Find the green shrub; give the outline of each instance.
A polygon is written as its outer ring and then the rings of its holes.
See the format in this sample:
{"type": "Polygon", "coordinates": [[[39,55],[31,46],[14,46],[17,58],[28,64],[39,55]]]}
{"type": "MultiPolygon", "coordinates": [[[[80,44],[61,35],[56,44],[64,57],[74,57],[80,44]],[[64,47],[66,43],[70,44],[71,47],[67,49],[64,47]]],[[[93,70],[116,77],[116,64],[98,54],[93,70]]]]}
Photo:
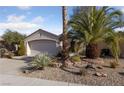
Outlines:
{"type": "Polygon", "coordinates": [[[20,44],[18,52],[18,55],[21,56],[25,55],[26,51],[24,44],[24,41],[21,41],[20,44]]]}
{"type": "Polygon", "coordinates": [[[73,62],[81,62],[81,59],[79,55],[74,55],[76,56],[72,56],[71,59],[73,62]]]}
{"type": "Polygon", "coordinates": [[[36,55],[33,60],[30,64],[32,66],[36,68],[37,69],[44,69],[44,67],[49,65],[51,59],[49,59],[51,58],[46,55],[48,54],[38,54],[40,55],[36,55]]]}
{"type": "Polygon", "coordinates": [[[110,62],[110,67],[112,68],[116,68],[119,64],[118,63],[114,61],[115,62],[110,62]]]}

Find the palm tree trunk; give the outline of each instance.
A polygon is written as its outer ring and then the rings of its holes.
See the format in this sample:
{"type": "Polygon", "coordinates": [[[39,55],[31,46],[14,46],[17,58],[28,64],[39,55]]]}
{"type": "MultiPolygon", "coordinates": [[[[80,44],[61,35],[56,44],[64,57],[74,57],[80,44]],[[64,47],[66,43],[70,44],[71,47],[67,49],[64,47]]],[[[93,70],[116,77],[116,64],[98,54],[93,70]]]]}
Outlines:
{"type": "Polygon", "coordinates": [[[68,57],[68,48],[67,35],[67,7],[66,6],[62,6],[62,11],[63,25],[63,42],[62,40],[63,44],[62,48],[63,56],[63,60],[66,60],[68,57]]]}
{"type": "Polygon", "coordinates": [[[95,59],[99,57],[100,55],[100,50],[98,46],[98,44],[95,44],[91,43],[87,45],[86,48],[86,57],[89,58],[95,59]]]}

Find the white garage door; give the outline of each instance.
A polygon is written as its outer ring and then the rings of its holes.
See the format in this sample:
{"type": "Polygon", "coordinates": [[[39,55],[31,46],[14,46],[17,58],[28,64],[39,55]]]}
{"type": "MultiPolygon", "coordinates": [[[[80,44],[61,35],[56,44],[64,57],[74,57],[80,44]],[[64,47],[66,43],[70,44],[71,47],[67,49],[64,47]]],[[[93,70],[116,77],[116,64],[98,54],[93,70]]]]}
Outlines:
{"type": "Polygon", "coordinates": [[[56,47],[56,42],[55,41],[45,40],[39,40],[35,41],[30,41],[29,44],[31,52],[31,56],[34,56],[40,53],[48,53],[48,55],[56,55],[58,52],[58,47],[56,47]]]}

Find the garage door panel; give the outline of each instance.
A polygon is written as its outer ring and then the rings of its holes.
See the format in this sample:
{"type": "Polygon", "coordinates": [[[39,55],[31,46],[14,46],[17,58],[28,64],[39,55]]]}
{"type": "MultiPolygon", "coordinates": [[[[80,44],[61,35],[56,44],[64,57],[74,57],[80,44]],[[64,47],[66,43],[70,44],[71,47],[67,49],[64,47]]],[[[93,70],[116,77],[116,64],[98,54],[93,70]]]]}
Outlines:
{"type": "Polygon", "coordinates": [[[56,42],[55,41],[43,40],[39,40],[37,41],[33,41],[29,42],[30,49],[31,51],[31,55],[34,56],[40,53],[48,53],[50,55],[56,55],[58,51],[58,48],[56,46],[56,42]]]}

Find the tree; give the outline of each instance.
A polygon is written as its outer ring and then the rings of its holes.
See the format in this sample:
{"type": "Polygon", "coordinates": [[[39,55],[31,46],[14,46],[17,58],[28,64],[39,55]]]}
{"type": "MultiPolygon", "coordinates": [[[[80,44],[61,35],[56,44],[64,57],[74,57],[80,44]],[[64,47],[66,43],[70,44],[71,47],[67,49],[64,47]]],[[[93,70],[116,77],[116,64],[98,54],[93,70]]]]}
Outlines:
{"type": "Polygon", "coordinates": [[[6,45],[5,43],[6,48],[10,51],[13,51],[17,56],[18,52],[18,47],[21,41],[23,41],[25,39],[26,35],[21,34],[15,31],[8,30],[2,35],[4,36],[2,36],[5,41],[6,45]]]}
{"type": "MultiPolygon", "coordinates": [[[[100,55],[100,51],[98,45],[98,43],[103,41],[107,38],[110,37],[114,39],[112,40],[115,40],[114,38],[118,38],[116,37],[111,36],[115,29],[123,26],[122,17],[122,12],[118,10],[116,10],[110,7],[90,7],[88,12],[81,12],[77,14],[72,16],[71,20],[69,22],[71,29],[71,31],[74,33],[78,33],[76,34],[72,34],[74,35],[78,35],[78,38],[80,35],[80,39],[79,37],[78,40],[83,42],[85,44],[86,48],[86,57],[91,58],[98,58],[100,55]]],[[[114,46],[113,46],[117,51],[118,49],[118,47],[114,46]]],[[[117,42],[119,41],[117,41],[116,44],[118,44],[117,42]]],[[[112,41],[114,42],[116,41],[114,41],[112,41]]]]}
{"type": "Polygon", "coordinates": [[[62,11],[63,25],[63,36],[62,41],[63,45],[62,48],[62,52],[63,60],[65,61],[68,57],[68,43],[67,39],[68,41],[67,36],[67,7],[66,6],[62,6],[62,11]]]}
{"type": "Polygon", "coordinates": [[[21,34],[15,31],[8,30],[3,34],[2,38],[6,41],[5,42],[10,45],[13,43],[19,43],[20,41],[25,39],[26,35],[21,34]]]}

